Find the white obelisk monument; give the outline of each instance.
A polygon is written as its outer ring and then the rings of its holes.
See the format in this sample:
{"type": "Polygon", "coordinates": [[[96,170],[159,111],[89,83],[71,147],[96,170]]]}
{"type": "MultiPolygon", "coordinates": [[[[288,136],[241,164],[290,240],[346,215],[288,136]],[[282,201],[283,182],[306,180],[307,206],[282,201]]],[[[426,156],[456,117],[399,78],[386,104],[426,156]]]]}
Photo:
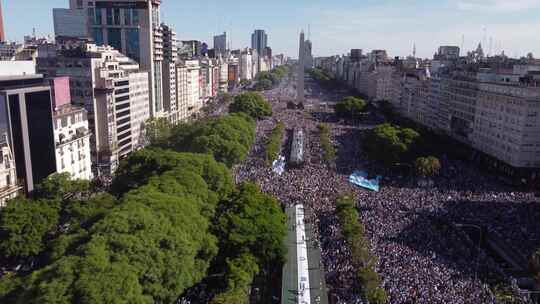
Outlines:
{"type": "Polygon", "coordinates": [[[305,70],[305,40],[304,33],[302,30],[300,34],[299,49],[299,59],[298,68],[297,91],[297,104],[304,103],[304,92],[305,70]]]}

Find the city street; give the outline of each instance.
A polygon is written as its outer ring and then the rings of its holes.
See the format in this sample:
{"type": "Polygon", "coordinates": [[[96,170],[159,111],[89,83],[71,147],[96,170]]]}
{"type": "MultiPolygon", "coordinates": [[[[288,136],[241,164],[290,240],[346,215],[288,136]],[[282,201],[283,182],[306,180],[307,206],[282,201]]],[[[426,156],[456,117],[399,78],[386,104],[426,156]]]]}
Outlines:
{"type": "MultiPolygon", "coordinates": [[[[360,219],[364,223],[372,252],[378,257],[377,270],[383,278],[383,288],[388,292],[391,303],[495,303],[495,297],[485,283],[510,284],[507,274],[488,253],[477,249],[464,231],[455,227],[452,223],[468,223],[488,227],[526,257],[540,245],[540,226],[534,219],[540,216],[537,201],[532,192],[518,192],[463,161],[445,160],[440,177],[436,178],[434,189],[417,188],[414,178],[399,176],[366,159],[360,149],[359,138],[371,125],[353,126],[339,123],[331,113],[318,109],[317,103],[335,103],[339,98],[335,92],[327,92],[311,81],[306,81],[306,91],[316,93],[307,97],[306,108],[311,111],[289,110],[286,105],[287,101],[294,100],[293,80],[285,80],[278,88],[263,93],[273,105],[274,117],[259,122],[257,126],[257,142],[246,162],[235,168],[237,182],[248,180],[258,183],[264,191],[276,196],[286,205],[302,202],[314,215],[310,220],[317,224],[316,234],[319,239],[330,297],[337,303],[360,303],[355,271],[350,263],[350,252],[341,235],[334,211],[334,201],[339,194],[351,192],[357,195],[360,219]],[[306,165],[302,168],[288,169],[281,177],[274,174],[262,158],[264,140],[278,121],[283,122],[289,131],[296,127],[304,128],[308,136],[306,165]],[[329,124],[333,142],[338,147],[337,170],[326,166],[321,159],[322,152],[317,133],[317,124],[323,121],[329,124]],[[370,192],[351,186],[346,178],[359,167],[384,176],[380,193],[370,192]]],[[[287,151],[288,137],[283,144],[283,150],[287,151]]]]}

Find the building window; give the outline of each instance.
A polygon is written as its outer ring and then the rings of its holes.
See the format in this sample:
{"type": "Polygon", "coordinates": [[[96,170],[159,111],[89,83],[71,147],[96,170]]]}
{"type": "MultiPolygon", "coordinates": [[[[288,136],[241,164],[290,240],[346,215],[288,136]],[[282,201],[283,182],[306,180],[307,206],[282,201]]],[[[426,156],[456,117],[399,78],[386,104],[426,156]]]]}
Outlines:
{"type": "Polygon", "coordinates": [[[139,10],[137,9],[133,9],[131,10],[132,14],[132,25],[139,25],[139,10]]]}
{"type": "Polygon", "coordinates": [[[94,8],[88,8],[87,11],[88,19],[90,24],[93,25],[95,24],[95,15],[94,8]]]}
{"type": "Polygon", "coordinates": [[[103,45],[103,30],[99,29],[101,28],[97,28],[93,30],[94,41],[96,44],[97,45],[103,45]]]}
{"type": "Polygon", "coordinates": [[[120,25],[120,10],[119,8],[115,8],[114,11],[114,25],[120,25]]]}
{"type": "Polygon", "coordinates": [[[131,25],[131,11],[133,10],[128,8],[123,10],[124,14],[124,24],[127,25],[131,25]]]}
{"type": "Polygon", "coordinates": [[[98,8],[95,11],[95,24],[98,25],[102,25],[102,9],[98,8]]]}
{"type": "Polygon", "coordinates": [[[138,62],[140,62],[140,46],[139,29],[127,29],[126,32],[127,40],[126,42],[127,46],[126,55],[131,58],[138,62]]]}
{"type": "Polygon", "coordinates": [[[107,8],[106,11],[106,15],[107,25],[113,25],[113,9],[111,8],[107,8]]]}
{"type": "Polygon", "coordinates": [[[108,31],[108,44],[115,48],[117,50],[121,52],[123,52],[122,48],[121,37],[121,30],[116,28],[109,28],[108,31]]]}

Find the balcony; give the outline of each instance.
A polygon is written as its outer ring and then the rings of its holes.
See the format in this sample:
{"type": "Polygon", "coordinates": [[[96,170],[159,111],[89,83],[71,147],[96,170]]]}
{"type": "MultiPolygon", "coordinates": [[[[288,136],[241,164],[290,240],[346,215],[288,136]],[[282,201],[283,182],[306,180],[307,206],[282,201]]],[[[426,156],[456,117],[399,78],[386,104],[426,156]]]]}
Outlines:
{"type": "Polygon", "coordinates": [[[56,146],[57,148],[64,145],[68,144],[83,138],[90,136],[90,132],[86,128],[82,127],[77,129],[75,133],[69,136],[64,136],[66,135],[62,134],[59,136],[59,141],[56,142],[56,146]]]}

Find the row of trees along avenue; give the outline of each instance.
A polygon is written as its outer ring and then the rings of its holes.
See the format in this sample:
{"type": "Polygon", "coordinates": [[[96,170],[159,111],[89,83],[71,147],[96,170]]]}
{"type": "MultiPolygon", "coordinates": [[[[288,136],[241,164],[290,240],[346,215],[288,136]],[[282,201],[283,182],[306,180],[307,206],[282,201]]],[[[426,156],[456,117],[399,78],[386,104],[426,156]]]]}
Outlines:
{"type": "Polygon", "coordinates": [[[70,180],[66,174],[52,175],[40,185],[32,198],[20,197],[10,201],[0,212],[0,255],[2,266],[0,282],[0,303],[174,303],[193,286],[211,277],[217,278],[207,288],[206,293],[212,295],[213,303],[248,303],[248,292],[255,275],[280,267],[285,255],[285,249],[282,243],[286,231],[285,216],[276,200],[260,191],[256,185],[248,183],[235,186],[229,167],[244,160],[255,137],[255,118],[267,115],[254,111],[247,114],[240,111],[223,117],[171,127],[163,123],[157,123],[151,129],[151,146],[135,153],[122,161],[109,191],[100,191],[90,183],[70,180]]]}

